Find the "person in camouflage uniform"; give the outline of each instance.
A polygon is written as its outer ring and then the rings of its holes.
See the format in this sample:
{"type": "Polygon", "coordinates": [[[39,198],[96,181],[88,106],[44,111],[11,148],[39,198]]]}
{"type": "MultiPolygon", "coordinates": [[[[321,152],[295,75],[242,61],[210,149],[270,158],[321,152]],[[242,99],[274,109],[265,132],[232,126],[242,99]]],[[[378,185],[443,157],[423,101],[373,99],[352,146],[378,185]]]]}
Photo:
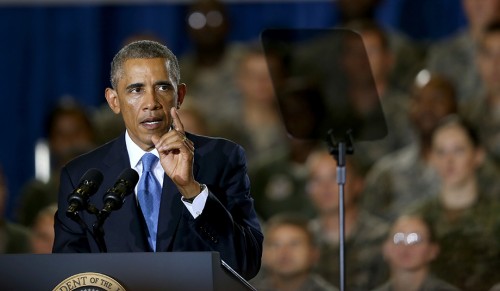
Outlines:
{"type": "Polygon", "coordinates": [[[480,39],[484,29],[488,23],[500,17],[500,1],[496,0],[490,1],[462,0],[462,5],[468,21],[468,26],[454,35],[430,46],[427,56],[427,68],[433,72],[441,74],[449,78],[457,89],[457,95],[460,104],[474,97],[482,90],[481,80],[475,63],[475,57],[477,46],[477,41],[480,39]]]}
{"type": "Polygon", "coordinates": [[[384,115],[388,130],[387,135],[382,139],[376,141],[364,142],[360,142],[356,144],[356,155],[363,167],[369,168],[382,156],[388,154],[409,144],[414,140],[414,135],[411,129],[407,115],[409,98],[409,94],[399,89],[390,77],[392,71],[395,64],[395,53],[390,45],[387,32],[374,21],[366,20],[357,20],[345,26],[355,31],[360,34],[364,44],[370,65],[371,71],[375,84],[384,115]]]}
{"type": "Polygon", "coordinates": [[[496,282],[500,280],[498,270],[500,254],[498,246],[500,239],[500,208],[498,202],[484,194],[476,173],[484,160],[485,154],[480,145],[477,133],[472,126],[463,119],[457,116],[449,116],[437,127],[433,137],[431,156],[432,163],[436,168],[441,181],[439,195],[410,207],[407,212],[420,214],[431,222],[436,232],[437,240],[441,247],[441,255],[432,263],[432,269],[435,274],[463,290],[487,290],[496,282]]]}
{"type": "Polygon", "coordinates": [[[281,213],[275,215],[269,219],[265,225],[265,236],[263,248],[263,268],[257,277],[250,282],[259,291],[287,290],[292,291],[336,291],[337,289],[324,280],[322,277],[313,272],[313,266],[320,255],[314,237],[308,226],[308,219],[296,213],[281,213]]]}
{"type": "MultiPolygon", "coordinates": [[[[391,83],[402,89],[407,88],[416,73],[423,68],[425,60],[425,52],[424,47],[420,45],[413,39],[404,33],[393,27],[387,30],[387,36],[389,45],[394,54],[394,63],[390,73],[391,83]]],[[[380,0],[332,0],[338,19],[337,27],[344,27],[353,21],[366,20],[382,23],[378,17],[377,12],[384,1],[380,0]]]]}
{"type": "Polygon", "coordinates": [[[192,42],[192,48],[178,57],[179,64],[183,71],[182,81],[189,85],[189,97],[199,105],[202,113],[207,119],[207,124],[210,134],[222,134],[218,131],[233,121],[241,118],[237,109],[241,104],[241,98],[235,98],[238,91],[235,78],[237,71],[237,66],[245,50],[245,44],[232,41],[228,38],[231,31],[231,16],[225,1],[215,0],[197,0],[190,2],[185,15],[186,23],[186,32],[192,42]],[[206,20],[197,22],[191,20],[198,17],[206,20]],[[218,20],[211,19],[210,15],[215,15],[218,20]]]}
{"type": "Polygon", "coordinates": [[[430,268],[430,263],[438,257],[440,249],[435,236],[432,226],[422,217],[415,215],[402,215],[394,223],[383,247],[384,257],[390,266],[391,272],[391,276],[389,281],[373,291],[458,291],[459,289],[438,278],[431,273],[430,268]]]}
{"type": "Polygon", "coordinates": [[[409,118],[418,137],[418,141],[383,157],[372,167],[367,175],[365,193],[363,197],[363,207],[372,213],[389,220],[395,219],[407,205],[413,202],[435,194],[438,186],[438,180],[435,172],[429,164],[428,158],[432,131],[441,118],[456,112],[457,105],[453,85],[446,79],[437,75],[431,75],[427,81],[422,83],[417,79],[411,95],[409,113],[409,118]]]}
{"type": "Polygon", "coordinates": [[[498,71],[499,69],[498,63],[500,59],[500,21],[496,21],[487,26],[479,44],[479,48],[477,54],[477,64],[485,90],[482,94],[478,94],[465,105],[462,109],[463,114],[471,121],[475,124],[479,131],[483,144],[492,158],[493,158],[497,166],[500,166],[500,79],[498,71]]]}
{"type": "Polygon", "coordinates": [[[260,218],[264,221],[276,214],[283,212],[297,212],[307,217],[314,217],[315,211],[310,201],[305,192],[305,184],[307,176],[307,171],[305,165],[306,159],[312,148],[316,146],[317,142],[289,138],[289,150],[279,150],[271,151],[264,157],[249,167],[249,174],[252,185],[251,193],[254,199],[255,208],[260,218]]]}
{"type": "MultiPolygon", "coordinates": [[[[344,202],[345,208],[345,284],[346,290],[368,290],[380,284],[386,280],[388,273],[382,258],[381,245],[386,236],[388,229],[387,223],[362,210],[359,206],[359,201],[363,185],[363,176],[352,157],[348,157],[346,168],[345,198],[344,202]]],[[[337,165],[335,160],[326,149],[321,148],[312,152],[307,162],[307,166],[309,174],[307,185],[308,194],[318,212],[318,216],[311,221],[310,225],[319,242],[321,256],[317,265],[317,272],[334,285],[338,286],[340,273],[339,254],[340,241],[339,236],[339,187],[336,181],[337,165]]]]}

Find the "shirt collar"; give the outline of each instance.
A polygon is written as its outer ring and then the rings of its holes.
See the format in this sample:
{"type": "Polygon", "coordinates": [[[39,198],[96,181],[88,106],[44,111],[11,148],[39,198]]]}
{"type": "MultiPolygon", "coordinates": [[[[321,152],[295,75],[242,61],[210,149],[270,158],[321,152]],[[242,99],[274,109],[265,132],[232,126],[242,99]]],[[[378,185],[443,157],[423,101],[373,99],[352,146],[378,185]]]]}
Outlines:
{"type": "MultiPolygon", "coordinates": [[[[139,163],[142,157],[147,151],[142,150],[131,138],[127,130],[125,134],[125,138],[126,146],[129,157],[131,168],[133,168],[137,170],[139,163]]],[[[149,152],[159,157],[159,154],[156,148],[154,148],[149,152]]]]}

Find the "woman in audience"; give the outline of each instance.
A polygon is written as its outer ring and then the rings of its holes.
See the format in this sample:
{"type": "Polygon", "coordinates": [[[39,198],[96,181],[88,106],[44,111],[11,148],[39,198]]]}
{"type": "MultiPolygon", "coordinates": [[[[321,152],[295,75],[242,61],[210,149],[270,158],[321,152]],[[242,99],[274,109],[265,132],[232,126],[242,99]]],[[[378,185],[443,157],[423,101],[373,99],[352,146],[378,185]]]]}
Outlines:
{"type": "Polygon", "coordinates": [[[458,116],[453,115],[442,120],[434,131],[432,137],[431,162],[436,169],[440,179],[440,188],[437,196],[424,201],[418,205],[411,207],[411,211],[420,214],[430,221],[436,230],[437,240],[441,247],[441,254],[432,264],[435,274],[463,290],[486,290],[494,284],[500,277],[495,268],[498,264],[499,252],[498,246],[500,225],[499,208],[495,198],[484,194],[487,183],[483,183],[478,174],[478,170],[484,161],[485,153],[480,143],[477,133],[470,124],[458,116]]]}

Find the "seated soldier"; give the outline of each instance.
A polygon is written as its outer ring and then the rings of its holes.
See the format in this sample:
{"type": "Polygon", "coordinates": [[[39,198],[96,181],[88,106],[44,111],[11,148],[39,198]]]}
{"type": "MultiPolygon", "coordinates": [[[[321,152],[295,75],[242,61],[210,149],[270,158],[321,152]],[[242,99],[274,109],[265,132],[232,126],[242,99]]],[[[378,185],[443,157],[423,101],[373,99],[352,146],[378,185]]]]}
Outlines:
{"type": "Polygon", "coordinates": [[[337,289],[332,286],[319,276],[313,273],[313,268],[319,256],[318,248],[317,248],[313,234],[308,228],[308,220],[295,214],[286,214],[282,213],[274,216],[268,220],[265,226],[265,236],[263,248],[263,268],[260,275],[251,282],[258,290],[263,291],[281,290],[285,291],[304,291],[308,290],[323,291],[333,291],[337,289]]]}
{"type": "Polygon", "coordinates": [[[458,291],[459,289],[437,278],[430,273],[430,263],[438,256],[440,249],[435,237],[432,227],[422,217],[416,216],[401,216],[395,221],[385,242],[383,248],[384,257],[389,265],[391,272],[390,279],[383,285],[375,289],[375,291],[416,291],[420,290],[433,291],[458,291]]]}

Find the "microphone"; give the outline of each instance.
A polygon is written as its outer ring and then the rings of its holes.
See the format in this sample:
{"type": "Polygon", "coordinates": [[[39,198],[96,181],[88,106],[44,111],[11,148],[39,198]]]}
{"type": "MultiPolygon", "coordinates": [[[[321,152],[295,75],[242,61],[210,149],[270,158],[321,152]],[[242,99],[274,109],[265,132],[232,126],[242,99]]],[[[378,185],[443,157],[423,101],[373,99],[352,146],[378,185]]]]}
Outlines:
{"type": "Polygon", "coordinates": [[[96,241],[101,252],[107,252],[107,248],[104,239],[104,235],[103,224],[112,211],[120,209],[124,202],[126,196],[132,193],[139,179],[138,173],[135,170],[128,168],[123,170],[112,188],[108,189],[103,198],[104,204],[105,204],[102,210],[96,213],[97,221],[93,225],[93,236],[96,241]]]}
{"type": "Polygon", "coordinates": [[[102,173],[98,170],[93,168],[88,170],[82,177],[78,185],[68,197],[68,201],[69,205],[66,212],[67,216],[72,217],[76,215],[78,211],[82,209],[87,208],[89,197],[96,193],[102,182],[103,178],[102,173]]]}
{"type": "Polygon", "coordinates": [[[124,170],[119,176],[113,187],[108,190],[103,197],[104,205],[102,212],[108,213],[112,211],[120,209],[124,203],[125,197],[132,193],[139,179],[138,173],[134,169],[128,168],[124,170]]]}

